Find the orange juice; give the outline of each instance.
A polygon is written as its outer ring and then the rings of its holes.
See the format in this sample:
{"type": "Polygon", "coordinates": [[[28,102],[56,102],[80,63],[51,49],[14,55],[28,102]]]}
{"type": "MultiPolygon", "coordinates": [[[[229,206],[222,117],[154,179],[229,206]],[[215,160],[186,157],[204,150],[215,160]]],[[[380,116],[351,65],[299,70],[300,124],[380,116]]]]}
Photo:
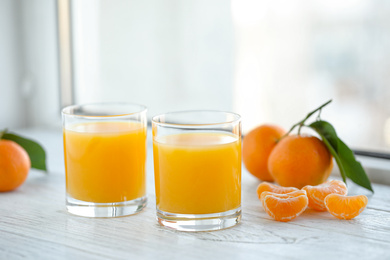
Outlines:
{"type": "Polygon", "coordinates": [[[101,203],[122,202],[136,199],[145,196],[145,171],[146,149],[146,128],[141,123],[119,122],[105,122],[83,123],[68,126],[63,132],[65,161],[67,193],[73,198],[79,200],[88,202],[101,203]]]}
{"type": "Polygon", "coordinates": [[[208,214],[224,212],[238,208],[241,203],[241,142],[240,138],[231,134],[206,132],[198,132],[196,133],[184,133],[157,137],[154,141],[154,153],[156,200],[158,209],[165,212],[181,214],[208,214]]]}

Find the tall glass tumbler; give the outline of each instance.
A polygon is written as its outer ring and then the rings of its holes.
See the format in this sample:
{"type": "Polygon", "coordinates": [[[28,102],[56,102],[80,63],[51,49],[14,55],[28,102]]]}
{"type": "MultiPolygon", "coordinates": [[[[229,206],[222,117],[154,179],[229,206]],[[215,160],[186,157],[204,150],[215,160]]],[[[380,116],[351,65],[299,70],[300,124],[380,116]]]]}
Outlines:
{"type": "Polygon", "coordinates": [[[77,105],[64,108],[62,112],[64,152],[66,176],[66,205],[68,212],[77,215],[89,217],[116,217],[134,214],[142,210],[146,204],[146,141],[147,131],[146,106],[126,103],[99,103],[101,104],[77,105]]]}
{"type": "Polygon", "coordinates": [[[178,230],[187,231],[204,231],[224,229],[236,225],[241,220],[241,120],[239,115],[232,113],[216,111],[184,111],[168,113],[156,116],[152,118],[153,136],[153,143],[157,220],[161,225],[178,230]]]}

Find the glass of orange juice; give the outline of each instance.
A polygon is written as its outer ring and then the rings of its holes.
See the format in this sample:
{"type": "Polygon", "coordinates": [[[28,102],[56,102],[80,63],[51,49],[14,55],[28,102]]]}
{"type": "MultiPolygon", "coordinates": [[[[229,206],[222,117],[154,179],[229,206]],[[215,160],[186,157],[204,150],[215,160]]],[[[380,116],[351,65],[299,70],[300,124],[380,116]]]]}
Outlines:
{"type": "Polygon", "coordinates": [[[63,135],[66,178],[66,206],[69,213],[89,217],[116,217],[134,214],[142,210],[147,203],[145,182],[146,172],[146,139],[147,131],[146,106],[126,103],[103,103],[95,104],[70,106],[63,109],[62,113],[63,123],[63,135]]]}
{"type": "Polygon", "coordinates": [[[241,120],[239,115],[233,113],[214,111],[185,111],[168,113],[156,116],[152,118],[153,136],[153,145],[157,220],[161,225],[181,231],[204,231],[224,229],[236,225],[241,220],[241,120]]]}

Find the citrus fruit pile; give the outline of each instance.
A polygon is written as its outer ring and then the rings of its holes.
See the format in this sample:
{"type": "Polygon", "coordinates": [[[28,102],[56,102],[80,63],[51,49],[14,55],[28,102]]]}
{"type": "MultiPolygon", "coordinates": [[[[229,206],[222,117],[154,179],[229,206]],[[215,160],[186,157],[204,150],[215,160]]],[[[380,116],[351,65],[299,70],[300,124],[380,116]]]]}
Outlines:
{"type": "Polygon", "coordinates": [[[345,184],[347,178],[360,186],[373,192],[371,184],[361,164],[356,159],[352,151],[338,136],[335,129],[329,122],[321,120],[320,116],[322,108],[329,104],[330,100],[308,114],[304,119],[293,125],[288,132],[284,130],[279,126],[270,124],[259,126],[251,131],[244,137],[242,150],[244,165],[251,174],[264,182],[259,185],[257,192],[265,210],[270,216],[279,221],[288,221],[297,217],[309,207],[319,211],[328,211],[337,218],[348,219],[356,217],[367,206],[367,197],[363,195],[355,196],[347,196],[347,188],[345,184]],[[333,168],[333,160],[334,158],[339,168],[341,176],[344,182],[335,180],[326,182],[333,168]],[[317,136],[300,133],[304,126],[316,132],[317,136]],[[311,123],[305,122],[316,113],[317,119],[311,123]],[[292,134],[292,130],[298,128],[297,134],[292,134]],[[267,182],[276,182],[279,186],[267,182]]]}
{"type": "Polygon", "coordinates": [[[261,182],[257,189],[257,194],[263,206],[266,213],[273,218],[278,221],[286,222],[296,218],[304,212],[307,207],[320,211],[327,211],[337,218],[349,220],[359,215],[366,207],[368,200],[365,195],[351,196],[347,196],[348,191],[346,186],[342,181],[334,180],[329,181],[316,186],[305,186],[300,190],[294,187],[283,187],[266,182],[261,182]]]}
{"type": "Polygon", "coordinates": [[[251,131],[244,137],[242,150],[243,152],[243,161],[248,171],[257,178],[263,181],[274,181],[282,186],[301,188],[307,185],[319,185],[327,180],[333,168],[333,159],[334,157],[340,171],[340,175],[345,183],[347,178],[360,186],[374,192],[366,173],[360,162],[357,161],[352,150],[339,138],[334,127],[328,122],[320,119],[322,109],[333,100],[330,100],[308,114],[305,118],[292,126],[288,132],[282,129],[280,126],[268,124],[259,126],[251,131]],[[317,136],[300,133],[303,128],[309,128],[312,132],[316,132],[317,136]],[[315,122],[306,123],[314,114],[318,114],[315,122]],[[297,135],[291,132],[297,128],[298,130],[297,135]]]}

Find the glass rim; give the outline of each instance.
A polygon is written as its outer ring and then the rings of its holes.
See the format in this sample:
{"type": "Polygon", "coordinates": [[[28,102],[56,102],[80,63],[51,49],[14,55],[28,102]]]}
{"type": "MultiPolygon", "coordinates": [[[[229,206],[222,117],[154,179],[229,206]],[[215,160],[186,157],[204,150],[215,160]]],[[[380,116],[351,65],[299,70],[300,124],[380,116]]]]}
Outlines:
{"type": "Polygon", "coordinates": [[[196,127],[215,126],[220,125],[233,124],[241,121],[241,116],[237,113],[218,110],[183,110],[179,111],[175,111],[159,114],[152,117],[152,124],[155,124],[160,126],[181,127],[196,127]],[[181,114],[192,113],[203,113],[201,112],[212,113],[216,113],[228,115],[231,115],[235,118],[232,120],[227,120],[222,122],[208,123],[172,123],[160,122],[156,120],[161,117],[167,115],[181,114]]]}
{"type": "Polygon", "coordinates": [[[124,117],[139,114],[146,112],[147,112],[147,107],[143,105],[137,103],[125,102],[96,102],[98,103],[93,103],[79,104],[71,105],[64,107],[61,111],[62,115],[74,117],[87,118],[111,118],[124,117]],[[84,107],[88,107],[89,106],[97,106],[101,107],[118,106],[136,106],[140,108],[136,110],[137,111],[126,113],[120,113],[109,115],[91,115],[75,114],[70,112],[72,109],[84,107]]]}

